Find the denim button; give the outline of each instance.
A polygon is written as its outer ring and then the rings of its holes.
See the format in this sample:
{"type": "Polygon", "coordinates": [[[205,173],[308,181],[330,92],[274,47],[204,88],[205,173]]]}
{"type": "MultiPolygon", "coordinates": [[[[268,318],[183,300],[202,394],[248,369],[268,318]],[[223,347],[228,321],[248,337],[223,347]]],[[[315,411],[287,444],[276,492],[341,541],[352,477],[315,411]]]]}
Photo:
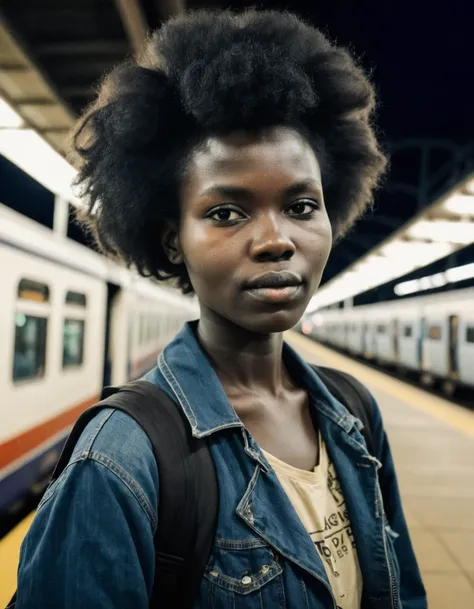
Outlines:
{"type": "Polygon", "coordinates": [[[269,567],[268,565],[264,565],[262,568],[262,573],[265,574],[269,571],[269,567]]]}
{"type": "Polygon", "coordinates": [[[249,576],[244,576],[241,581],[243,585],[248,585],[252,583],[252,578],[249,576]]]}

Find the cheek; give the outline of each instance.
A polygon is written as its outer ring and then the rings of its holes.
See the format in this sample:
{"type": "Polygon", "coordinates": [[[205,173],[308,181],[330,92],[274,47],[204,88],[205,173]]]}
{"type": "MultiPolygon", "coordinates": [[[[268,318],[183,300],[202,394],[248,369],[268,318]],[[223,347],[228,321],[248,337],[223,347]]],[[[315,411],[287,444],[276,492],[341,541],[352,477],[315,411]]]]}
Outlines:
{"type": "Polygon", "coordinates": [[[312,235],[310,251],[308,258],[311,257],[311,261],[315,264],[315,269],[325,265],[329,257],[332,247],[332,228],[326,212],[318,224],[314,229],[312,235]]]}
{"type": "Polygon", "coordinates": [[[180,231],[180,243],[188,273],[195,282],[203,282],[220,283],[223,277],[228,275],[229,270],[227,260],[232,258],[232,240],[224,239],[218,230],[201,221],[191,220],[184,221],[180,231]]]}

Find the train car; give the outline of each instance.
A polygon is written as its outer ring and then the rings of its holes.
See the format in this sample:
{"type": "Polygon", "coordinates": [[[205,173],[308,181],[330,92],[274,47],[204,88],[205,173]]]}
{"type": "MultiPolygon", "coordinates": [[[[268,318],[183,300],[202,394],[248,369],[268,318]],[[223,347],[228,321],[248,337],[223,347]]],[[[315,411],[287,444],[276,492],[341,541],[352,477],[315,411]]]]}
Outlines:
{"type": "Polygon", "coordinates": [[[423,328],[422,323],[422,313],[420,308],[416,303],[407,306],[397,312],[397,333],[394,338],[397,346],[397,363],[399,368],[403,368],[409,371],[419,371],[421,367],[422,355],[423,328]]]}
{"type": "Polygon", "coordinates": [[[380,303],[353,308],[322,310],[306,318],[302,326],[306,334],[324,343],[376,362],[381,365],[418,373],[425,384],[440,382],[445,393],[452,394],[459,385],[474,389],[474,288],[447,293],[419,296],[398,301],[380,303]]]}
{"type": "Polygon", "coordinates": [[[2,393],[0,405],[0,514],[13,509],[31,492],[41,492],[71,427],[81,412],[97,401],[104,385],[116,385],[140,376],[153,366],[159,351],[186,320],[199,317],[196,303],[173,290],[159,286],[116,265],[89,249],[65,238],[0,204],[0,259],[2,294],[0,302],[0,386],[2,393]]]}

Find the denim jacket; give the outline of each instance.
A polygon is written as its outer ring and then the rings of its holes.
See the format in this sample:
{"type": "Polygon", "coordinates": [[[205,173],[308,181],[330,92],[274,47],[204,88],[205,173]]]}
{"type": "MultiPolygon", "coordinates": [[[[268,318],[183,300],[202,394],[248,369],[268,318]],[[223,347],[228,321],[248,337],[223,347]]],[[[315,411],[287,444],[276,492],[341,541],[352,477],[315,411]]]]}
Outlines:
{"type": "MultiPolygon", "coordinates": [[[[64,472],[47,490],[20,551],[17,609],[147,609],[155,576],[153,537],[157,524],[159,476],[151,445],[141,428],[127,414],[109,409],[101,411],[86,427],[64,472]]],[[[159,356],[158,365],[145,377],[170,395],[183,408],[195,437],[208,437],[218,476],[220,499],[217,528],[213,549],[194,605],[195,609],[337,609],[320,556],[261,450],[232,408],[212,367],[195,336],[195,326],[189,323],[159,356]]],[[[374,432],[377,454],[369,455],[361,430],[361,423],[330,395],[315,372],[285,343],[283,355],[286,366],[296,381],[309,392],[311,407],[339,477],[349,512],[363,579],[365,605],[371,609],[427,609],[425,593],[404,518],[391,453],[378,408],[374,405],[374,432]]]]}

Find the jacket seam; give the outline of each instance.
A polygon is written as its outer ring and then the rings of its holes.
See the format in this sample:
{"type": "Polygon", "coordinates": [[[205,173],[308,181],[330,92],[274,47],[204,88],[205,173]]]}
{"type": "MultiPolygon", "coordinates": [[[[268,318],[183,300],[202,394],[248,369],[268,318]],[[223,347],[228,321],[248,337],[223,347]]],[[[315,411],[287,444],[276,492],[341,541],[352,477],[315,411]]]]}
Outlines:
{"type": "Polygon", "coordinates": [[[84,450],[76,459],[70,461],[59,477],[56,484],[52,490],[50,495],[39,505],[38,510],[44,507],[48,501],[54,497],[65,479],[66,472],[71,466],[79,464],[81,462],[92,461],[104,467],[118,478],[134,497],[149,521],[154,535],[157,525],[157,516],[146,496],[143,490],[130,474],[106,455],[97,451],[92,451],[87,454],[84,450]]]}
{"type": "MultiPolygon", "coordinates": [[[[88,455],[92,448],[94,442],[96,441],[97,437],[104,426],[110,418],[115,412],[112,408],[111,411],[107,413],[102,413],[93,430],[91,431],[90,436],[84,448],[80,452],[75,454],[88,455]]],[[[72,455],[74,457],[74,451],[72,455]]]]}
{"type": "Polygon", "coordinates": [[[154,532],[157,526],[157,516],[150,503],[145,493],[141,487],[131,475],[121,466],[108,456],[98,451],[92,451],[88,458],[104,466],[116,476],[130,491],[136,499],[150,522],[153,532],[154,532]]]}

